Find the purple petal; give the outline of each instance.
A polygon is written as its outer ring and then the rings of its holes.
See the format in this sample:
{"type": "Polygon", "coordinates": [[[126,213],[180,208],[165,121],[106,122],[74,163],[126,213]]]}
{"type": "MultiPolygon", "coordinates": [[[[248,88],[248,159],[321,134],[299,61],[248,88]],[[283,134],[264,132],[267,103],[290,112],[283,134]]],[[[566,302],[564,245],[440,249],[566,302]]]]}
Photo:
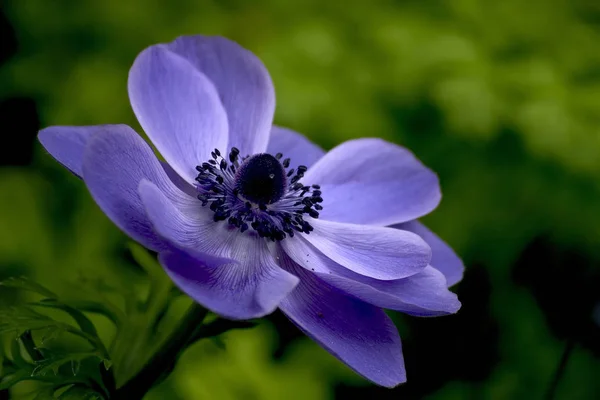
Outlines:
{"type": "Polygon", "coordinates": [[[170,243],[174,245],[172,250],[161,253],[160,259],[168,274],[178,287],[195,300],[212,311],[225,317],[235,319],[257,318],[268,314],[275,310],[282,299],[286,297],[298,283],[298,278],[280,268],[274,261],[267,248],[266,241],[248,233],[241,233],[237,230],[228,230],[225,223],[216,223],[207,218],[208,213],[204,212],[182,211],[172,203],[158,187],[146,180],[140,184],[139,190],[150,218],[155,225],[156,230],[170,243]]]}
{"type": "Polygon", "coordinates": [[[130,100],[134,111],[143,129],[165,159],[177,173],[189,182],[193,182],[197,174],[195,167],[208,159],[212,150],[216,148],[226,151],[228,130],[227,123],[227,116],[220,102],[217,91],[209,79],[192,66],[187,60],[170,51],[163,45],[156,45],[146,49],[137,57],[129,73],[128,87],[130,100]]]}
{"type": "Polygon", "coordinates": [[[438,204],[441,197],[438,179],[436,175],[422,164],[411,152],[397,145],[378,139],[366,138],[345,142],[330,151],[307,171],[303,180],[304,184],[320,184],[322,188],[324,203],[320,218],[331,221],[384,226],[412,220],[431,212],[438,204]]]}
{"type": "Polygon", "coordinates": [[[240,258],[236,261],[216,258],[208,255],[189,251],[177,250],[160,254],[159,260],[174,283],[194,300],[215,313],[230,319],[248,319],[261,317],[273,312],[284,298],[295,288],[299,281],[297,277],[281,269],[274,262],[266,247],[266,243],[262,239],[249,248],[234,247],[232,251],[240,258]]]}
{"type": "Polygon", "coordinates": [[[118,125],[99,125],[97,126],[52,126],[41,130],[38,135],[38,138],[46,150],[59,162],[80,178],[82,177],[82,169],[84,149],[91,135],[98,132],[123,129],[118,125]]]}
{"type": "Polygon", "coordinates": [[[239,231],[229,229],[226,223],[217,223],[213,221],[212,213],[209,209],[202,207],[200,201],[194,199],[194,204],[184,209],[180,208],[166,197],[163,192],[152,183],[147,181],[142,181],[139,185],[138,190],[147,214],[156,232],[170,243],[179,248],[187,248],[202,253],[206,253],[225,258],[231,258],[229,244],[237,239],[239,231]]]}
{"type": "Polygon", "coordinates": [[[91,136],[84,152],[82,171],[84,180],[91,194],[100,207],[117,226],[132,238],[148,248],[157,251],[164,247],[164,241],[158,237],[146,215],[145,209],[139,197],[137,189],[140,182],[145,179],[154,183],[161,189],[170,200],[182,205],[189,204],[197,204],[197,200],[186,195],[182,192],[170,181],[150,147],[140,136],[127,126],[123,125],[114,125],[110,130],[106,129],[101,130],[91,136]]]}
{"type": "Polygon", "coordinates": [[[382,280],[390,280],[404,278],[416,274],[428,265],[431,257],[431,251],[428,245],[417,235],[410,232],[389,228],[347,224],[311,219],[309,222],[315,230],[303,237],[331,260],[358,274],[382,280]]]}
{"type": "Polygon", "coordinates": [[[303,239],[297,240],[287,240],[282,242],[282,247],[292,260],[307,270],[312,271],[322,280],[342,291],[359,299],[378,307],[400,311],[413,315],[422,316],[434,316],[454,313],[461,307],[456,295],[447,289],[446,280],[442,273],[429,265],[420,272],[405,279],[383,281],[370,278],[351,272],[328,258],[303,239]]]}
{"type": "Polygon", "coordinates": [[[313,143],[302,135],[286,128],[272,126],[267,152],[273,155],[281,152],[285,158],[290,158],[290,168],[297,168],[297,166],[302,165],[310,167],[326,154],[321,148],[313,143]]]}
{"type": "Polygon", "coordinates": [[[411,221],[405,223],[393,226],[396,228],[413,232],[417,234],[428,243],[432,250],[432,258],[430,264],[435,268],[442,272],[446,278],[449,287],[462,280],[464,269],[464,265],[462,261],[451,248],[441,239],[424,225],[418,221],[411,221]]]}
{"type": "Polygon", "coordinates": [[[390,319],[381,309],[344,295],[328,284],[320,280],[294,263],[281,251],[280,262],[285,269],[297,275],[300,279],[300,284],[279,306],[288,318],[293,322],[307,335],[359,374],[381,386],[392,387],[406,381],[406,376],[400,338],[396,328],[390,319]]]}
{"type": "Polygon", "coordinates": [[[169,165],[165,162],[161,160],[161,164],[166,174],[171,181],[176,186],[182,191],[192,197],[197,197],[198,193],[197,189],[193,185],[189,183],[185,180],[169,165]]]}
{"type": "Polygon", "coordinates": [[[271,79],[264,65],[256,56],[233,41],[221,37],[199,36],[180,37],[168,45],[169,49],[183,57],[196,67],[199,71],[210,79],[216,88],[227,114],[229,125],[229,146],[238,148],[243,156],[264,152],[267,147],[275,106],[275,94],[271,79]]]}

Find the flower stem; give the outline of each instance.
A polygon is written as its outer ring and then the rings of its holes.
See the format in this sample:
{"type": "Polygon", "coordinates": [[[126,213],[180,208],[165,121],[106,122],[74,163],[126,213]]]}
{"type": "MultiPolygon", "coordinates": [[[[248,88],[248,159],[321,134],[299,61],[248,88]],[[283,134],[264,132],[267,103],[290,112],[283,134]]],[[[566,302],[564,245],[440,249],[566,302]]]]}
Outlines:
{"type": "Polygon", "coordinates": [[[575,347],[575,340],[569,339],[566,344],[557,368],[556,370],[545,397],[548,400],[553,400],[555,397],[559,382],[564,374],[570,357],[575,347]]]}
{"type": "Polygon", "coordinates": [[[142,399],[145,394],[153,387],[157,385],[161,382],[172,372],[179,357],[182,352],[189,344],[208,313],[208,311],[199,305],[194,303],[189,309],[181,323],[171,336],[164,342],[162,346],[138,373],[120,388],[116,392],[113,398],[119,400],[135,400],[142,399]]]}

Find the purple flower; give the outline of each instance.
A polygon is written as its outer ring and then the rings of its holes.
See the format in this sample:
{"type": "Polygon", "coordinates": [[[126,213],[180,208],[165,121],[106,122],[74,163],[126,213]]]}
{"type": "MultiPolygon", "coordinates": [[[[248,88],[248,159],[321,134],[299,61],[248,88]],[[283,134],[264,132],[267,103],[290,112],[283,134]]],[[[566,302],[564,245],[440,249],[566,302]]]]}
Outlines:
{"type": "Polygon", "coordinates": [[[363,376],[380,385],[392,387],[406,380],[401,344],[397,330],[382,308],[419,316],[454,314],[461,304],[447,287],[461,280],[463,265],[453,251],[416,219],[432,211],[440,201],[439,179],[407,150],[379,139],[369,138],[348,141],[326,153],[296,132],[272,125],[276,97],[269,74],[258,58],[232,41],[218,37],[191,36],[147,48],[136,59],[130,71],[128,85],[130,101],[141,126],[166,161],[159,161],[148,144],[127,125],[109,125],[82,127],[56,126],[41,130],[40,141],[55,158],[83,180],[100,208],[130,237],[158,253],[161,264],[178,287],[213,312],[232,319],[258,318],[279,309],[311,338],[363,376]]]}

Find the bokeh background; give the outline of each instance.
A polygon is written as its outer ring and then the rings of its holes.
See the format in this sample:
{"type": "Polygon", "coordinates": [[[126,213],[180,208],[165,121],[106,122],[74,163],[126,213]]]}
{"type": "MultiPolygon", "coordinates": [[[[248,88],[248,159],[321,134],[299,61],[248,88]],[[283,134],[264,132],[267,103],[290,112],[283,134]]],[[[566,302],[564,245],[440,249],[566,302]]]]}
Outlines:
{"type": "MultiPolygon", "coordinates": [[[[81,282],[96,279],[135,294],[144,290],[144,278],[128,253],[126,239],[94,205],[83,184],[49,157],[35,138],[38,128],[50,125],[85,125],[124,122],[137,127],[126,93],[127,72],[137,53],[150,44],[173,40],[177,35],[197,33],[225,35],[253,51],[264,61],[275,83],[278,102],[275,122],[303,133],[327,149],[349,138],[376,135],[408,147],[440,175],[444,198],[439,208],[423,220],[460,253],[467,267],[464,280],[455,287],[464,306],[457,315],[430,320],[394,315],[402,336],[409,382],[392,391],[371,386],[306,338],[277,313],[251,329],[228,332],[218,340],[202,341],[186,351],[172,376],[148,395],[147,399],[344,399],[353,396],[413,399],[543,399],[567,343],[575,345],[555,396],[561,399],[600,399],[600,339],[599,328],[600,274],[600,3],[593,0],[427,0],[397,1],[183,0],[2,0],[0,22],[0,165],[0,278],[25,274],[61,293],[82,291],[81,282]]],[[[22,384],[0,398],[31,398],[35,385],[22,384]]],[[[0,288],[0,302],[16,303],[21,293],[0,288]]],[[[110,323],[97,319],[101,333],[111,336],[110,323]]],[[[166,318],[178,319],[176,306],[166,318]]]]}

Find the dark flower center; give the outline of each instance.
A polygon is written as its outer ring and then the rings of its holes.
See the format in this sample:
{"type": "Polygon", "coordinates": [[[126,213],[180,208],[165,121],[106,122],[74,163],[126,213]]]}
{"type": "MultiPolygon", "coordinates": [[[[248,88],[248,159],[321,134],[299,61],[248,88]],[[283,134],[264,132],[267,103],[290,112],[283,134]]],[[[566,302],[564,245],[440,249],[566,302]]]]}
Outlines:
{"type": "Polygon", "coordinates": [[[322,199],[319,185],[306,186],[299,182],[308,168],[302,165],[290,170],[290,158],[282,160],[282,153],[274,155],[263,153],[241,158],[238,149],[234,147],[230,152],[227,161],[216,148],[211,154],[212,158],[196,168],[199,173],[196,179],[199,199],[203,206],[209,206],[214,213],[214,221],[224,221],[243,232],[251,228],[260,236],[275,241],[294,236],[294,232],[310,233],[314,228],[304,218],[305,214],[318,219],[322,199]]]}
{"type": "Polygon", "coordinates": [[[243,198],[251,202],[259,204],[271,204],[277,202],[284,195],[287,188],[287,180],[285,175],[286,171],[279,161],[274,156],[264,153],[254,155],[245,160],[238,170],[235,176],[236,184],[235,188],[243,198]]]}

